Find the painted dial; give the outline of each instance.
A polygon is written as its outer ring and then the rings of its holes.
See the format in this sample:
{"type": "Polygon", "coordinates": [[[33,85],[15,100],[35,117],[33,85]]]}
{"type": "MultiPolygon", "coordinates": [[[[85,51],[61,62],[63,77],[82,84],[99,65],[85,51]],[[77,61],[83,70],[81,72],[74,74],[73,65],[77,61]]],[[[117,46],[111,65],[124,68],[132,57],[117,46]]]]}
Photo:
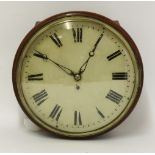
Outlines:
{"type": "Polygon", "coordinates": [[[140,81],[137,62],[132,49],[126,40],[118,31],[108,24],[92,18],[79,16],[72,16],[70,17],[66,17],[50,22],[42,27],[33,34],[24,47],[18,63],[17,71],[18,75],[16,79],[19,96],[22,101],[22,105],[30,117],[41,126],[49,130],[62,135],[77,137],[80,136],[88,136],[103,132],[110,128],[126,114],[132,105],[136,95],[140,81]]]}

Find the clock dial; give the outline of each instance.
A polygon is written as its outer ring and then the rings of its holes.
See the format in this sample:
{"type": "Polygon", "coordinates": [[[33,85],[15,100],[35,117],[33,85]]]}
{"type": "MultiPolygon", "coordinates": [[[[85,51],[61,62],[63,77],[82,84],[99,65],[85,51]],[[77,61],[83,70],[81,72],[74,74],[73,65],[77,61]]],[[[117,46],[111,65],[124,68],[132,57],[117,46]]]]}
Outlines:
{"type": "Polygon", "coordinates": [[[18,75],[16,79],[19,97],[26,112],[35,122],[45,128],[56,133],[63,135],[77,137],[94,135],[107,130],[116,125],[126,114],[133,105],[140,83],[140,78],[137,61],[133,50],[123,35],[105,22],[88,17],[80,16],[68,16],[52,21],[39,28],[29,39],[23,48],[18,63],[17,71],[18,75]]]}

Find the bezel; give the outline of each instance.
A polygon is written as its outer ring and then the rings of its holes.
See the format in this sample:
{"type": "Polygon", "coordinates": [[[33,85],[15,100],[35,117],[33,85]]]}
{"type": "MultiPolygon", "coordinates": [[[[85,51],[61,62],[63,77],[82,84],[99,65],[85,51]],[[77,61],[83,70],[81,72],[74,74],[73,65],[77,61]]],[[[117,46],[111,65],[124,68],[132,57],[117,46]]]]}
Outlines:
{"type": "Polygon", "coordinates": [[[134,108],[136,104],[137,103],[141,93],[143,85],[143,80],[144,76],[142,60],[137,47],[133,40],[132,39],[129,35],[119,24],[104,16],[94,13],[82,11],[73,11],[71,12],[67,12],[55,15],[44,20],[36,24],[36,25],[25,37],[21,43],[16,53],[13,65],[12,74],[12,78],[13,86],[16,98],[17,98],[18,102],[22,109],[29,118],[36,124],[40,127],[51,133],[52,132],[58,135],[59,136],[64,136],[70,138],[80,138],[91,137],[93,136],[102,134],[107,132],[111,130],[117,126],[123,121],[124,121],[134,108]],[[42,125],[35,120],[27,111],[23,105],[22,101],[19,94],[17,84],[18,86],[17,79],[18,74],[17,70],[21,56],[23,50],[29,41],[36,32],[46,25],[59,19],[66,17],[72,17],[79,16],[86,17],[95,19],[105,23],[108,25],[110,25],[112,27],[122,35],[128,43],[133,52],[134,56],[136,60],[139,77],[138,89],[135,97],[133,101],[131,106],[128,108],[126,113],[119,119],[114,120],[115,122],[107,128],[105,129],[97,129],[97,132],[93,132],[88,135],[83,133],[75,135],[76,134],[70,134],[66,132],[62,132],[58,130],[54,129],[50,129],[42,125]]]}

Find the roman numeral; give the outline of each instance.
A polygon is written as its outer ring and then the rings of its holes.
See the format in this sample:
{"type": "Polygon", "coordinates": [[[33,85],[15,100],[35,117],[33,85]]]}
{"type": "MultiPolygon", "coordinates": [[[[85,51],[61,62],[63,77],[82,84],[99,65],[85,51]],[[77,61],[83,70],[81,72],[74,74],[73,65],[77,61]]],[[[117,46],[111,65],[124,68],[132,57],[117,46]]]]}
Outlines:
{"type": "Polygon", "coordinates": [[[60,48],[62,45],[63,47],[62,43],[58,37],[56,33],[52,34],[51,36],[49,36],[55,44],[56,46],[60,48]]]}
{"type": "Polygon", "coordinates": [[[128,78],[128,73],[126,72],[114,72],[116,73],[112,73],[112,80],[127,80],[128,78]]]}
{"type": "Polygon", "coordinates": [[[50,117],[53,119],[56,119],[54,120],[58,121],[62,111],[62,108],[57,104],[56,104],[51,113],[49,116],[50,117]]]}
{"type": "Polygon", "coordinates": [[[28,79],[29,81],[34,80],[43,80],[43,73],[39,73],[41,74],[34,74],[28,75],[28,79]]]}
{"type": "Polygon", "coordinates": [[[119,94],[112,90],[110,90],[106,97],[107,98],[112,101],[118,104],[119,104],[121,100],[123,97],[123,96],[119,94]]]}
{"type": "Polygon", "coordinates": [[[117,51],[108,56],[107,57],[108,61],[110,61],[115,58],[122,54],[120,50],[117,51]]]}
{"type": "Polygon", "coordinates": [[[104,116],[102,112],[96,107],[96,109],[99,115],[103,118],[104,118],[104,116]]]}
{"type": "Polygon", "coordinates": [[[74,113],[74,125],[82,125],[81,115],[80,112],[76,111],[74,113]]]}
{"type": "Polygon", "coordinates": [[[77,29],[72,28],[73,35],[74,41],[75,43],[82,42],[82,38],[83,32],[82,28],[75,28],[77,29]]]}
{"type": "Polygon", "coordinates": [[[38,105],[42,104],[46,99],[47,101],[47,95],[48,97],[47,91],[46,93],[45,89],[41,91],[40,92],[35,94],[35,95],[32,96],[34,100],[37,104],[38,105]]]}

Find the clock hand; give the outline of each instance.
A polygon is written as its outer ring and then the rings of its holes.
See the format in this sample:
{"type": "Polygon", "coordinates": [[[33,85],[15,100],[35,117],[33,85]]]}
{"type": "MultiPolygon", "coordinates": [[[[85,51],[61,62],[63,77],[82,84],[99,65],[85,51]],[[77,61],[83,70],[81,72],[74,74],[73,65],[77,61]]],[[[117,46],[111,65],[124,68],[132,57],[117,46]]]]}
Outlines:
{"type": "Polygon", "coordinates": [[[48,59],[47,55],[40,52],[36,50],[34,51],[37,53],[32,54],[35,56],[43,59],[44,60],[48,60],[48,59]]]}
{"type": "Polygon", "coordinates": [[[95,55],[95,51],[97,47],[97,46],[102,38],[103,36],[103,32],[99,37],[94,45],[93,49],[89,52],[89,56],[87,60],[83,63],[79,70],[78,74],[80,74],[80,75],[85,71],[89,61],[91,57],[93,57],[95,55]]]}
{"type": "Polygon", "coordinates": [[[78,73],[81,75],[85,70],[91,57],[89,56],[88,58],[83,64],[80,68],[78,73]]]}
{"type": "Polygon", "coordinates": [[[61,65],[54,61],[49,58],[47,59],[52,62],[60,68],[69,75],[74,76],[75,74],[72,70],[66,67],[61,65]]]}
{"type": "Polygon", "coordinates": [[[50,61],[63,70],[63,71],[69,75],[74,76],[75,76],[75,73],[70,69],[64,66],[59,64],[51,59],[47,57],[47,55],[40,52],[36,50],[34,51],[37,53],[32,54],[38,57],[43,59],[44,60],[49,60],[50,61]]]}

